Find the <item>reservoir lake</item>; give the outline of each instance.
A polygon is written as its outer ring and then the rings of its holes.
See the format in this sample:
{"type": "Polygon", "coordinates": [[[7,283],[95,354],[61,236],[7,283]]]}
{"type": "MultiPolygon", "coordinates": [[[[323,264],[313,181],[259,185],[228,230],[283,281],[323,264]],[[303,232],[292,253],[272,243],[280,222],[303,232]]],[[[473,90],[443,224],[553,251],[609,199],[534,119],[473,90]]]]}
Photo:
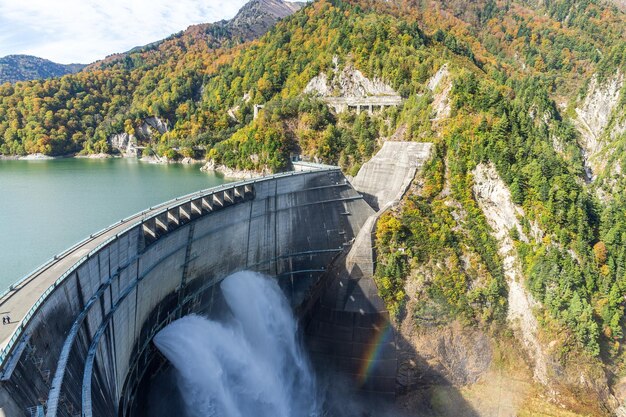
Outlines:
{"type": "Polygon", "coordinates": [[[0,161],[0,292],[54,256],[94,233],[124,218],[165,201],[196,191],[217,186],[230,181],[217,174],[200,172],[200,165],[167,164],[163,165],[146,163],[131,159],[82,159],[68,158],[64,159],[21,161],[0,161]]]}

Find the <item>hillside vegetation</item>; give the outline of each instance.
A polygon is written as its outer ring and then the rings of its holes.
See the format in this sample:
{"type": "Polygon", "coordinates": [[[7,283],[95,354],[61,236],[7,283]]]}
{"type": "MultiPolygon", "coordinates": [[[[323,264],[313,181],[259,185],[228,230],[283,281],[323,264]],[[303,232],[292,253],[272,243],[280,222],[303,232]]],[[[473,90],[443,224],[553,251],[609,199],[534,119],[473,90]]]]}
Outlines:
{"type": "Polygon", "coordinates": [[[352,174],[379,148],[381,139],[396,134],[400,139],[435,143],[435,155],[401,206],[381,218],[376,235],[378,248],[377,284],[395,320],[415,326],[436,326],[458,320],[468,327],[486,329],[495,338],[507,340],[508,285],[499,243],[473,192],[475,167],[492,165],[508,189],[513,203],[526,214],[510,233],[528,293],[538,302],[533,312],[540,324],[539,337],[559,369],[590,369],[589,375],[601,375],[593,385],[560,378],[567,392],[594,392],[579,401],[589,413],[603,413],[615,405],[605,387],[626,373],[623,345],[626,286],[626,206],[624,181],[610,176],[618,160],[625,166],[626,96],[622,83],[619,102],[599,140],[613,162],[596,173],[595,181],[588,178],[575,109],[587,95],[592,78],[598,85],[626,75],[626,16],[615,7],[593,0],[513,1],[378,1],[318,0],[277,24],[269,33],[250,43],[224,36],[218,25],[197,26],[155,45],[62,78],[0,85],[0,154],[109,152],[108,136],[124,132],[131,134],[150,116],[168,121],[169,131],[144,140],[155,152],[172,157],[205,154],[210,159],[233,168],[287,170],[292,151],[340,166],[352,174]],[[302,93],[307,83],[321,72],[331,73],[335,56],[341,67],[351,64],[370,78],[384,79],[405,98],[404,105],[373,114],[332,113],[322,101],[302,93]],[[448,73],[445,81],[431,91],[427,82],[447,63],[448,73]],[[436,104],[444,99],[450,111],[439,118],[436,104]],[[253,104],[267,105],[253,121],[253,104]]]}

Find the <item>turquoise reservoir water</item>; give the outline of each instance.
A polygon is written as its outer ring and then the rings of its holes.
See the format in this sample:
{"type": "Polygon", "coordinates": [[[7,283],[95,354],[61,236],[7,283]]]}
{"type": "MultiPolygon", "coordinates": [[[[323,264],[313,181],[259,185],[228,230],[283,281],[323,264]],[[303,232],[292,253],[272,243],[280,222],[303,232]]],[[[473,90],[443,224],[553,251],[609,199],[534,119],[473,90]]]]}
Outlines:
{"type": "Polygon", "coordinates": [[[182,195],[202,189],[213,187],[227,182],[223,177],[200,172],[198,165],[155,165],[127,159],[108,159],[100,160],[78,159],[59,159],[39,161],[0,161],[0,292],[47,260],[88,236],[122,219],[151,206],[182,195]]]}

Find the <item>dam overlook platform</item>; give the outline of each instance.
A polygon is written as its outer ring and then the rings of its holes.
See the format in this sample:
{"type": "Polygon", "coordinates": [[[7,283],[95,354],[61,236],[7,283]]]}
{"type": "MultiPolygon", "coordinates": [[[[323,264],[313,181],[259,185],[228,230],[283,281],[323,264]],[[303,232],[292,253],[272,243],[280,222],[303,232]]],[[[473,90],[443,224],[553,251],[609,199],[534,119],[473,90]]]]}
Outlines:
{"type": "MultiPolygon", "coordinates": [[[[1,311],[9,313],[13,322],[0,328],[0,416],[136,416],[146,400],[146,390],[154,373],[163,367],[163,359],[152,343],[153,336],[175,319],[194,313],[216,318],[226,307],[218,283],[233,272],[250,270],[274,277],[304,325],[306,343],[314,359],[331,359],[332,364],[347,363],[349,369],[337,370],[351,376],[366,363],[372,371],[368,382],[359,388],[385,396],[394,396],[396,364],[393,337],[389,338],[385,351],[375,363],[362,356],[368,345],[364,343],[388,316],[373,283],[374,258],[372,235],[378,214],[336,166],[300,172],[291,172],[226,185],[193,193],[142,211],[95,234],[61,254],[12,287],[0,297],[1,311]]],[[[384,184],[395,191],[390,201],[376,200],[384,208],[403,193],[431,148],[406,146],[409,163],[390,166],[392,177],[403,180],[384,184]]],[[[368,175],[375,181],[381,170],[373,168],[368,175]]],[[[367,195],[376,195],[375,190],[369,189],[367,195]]]]}

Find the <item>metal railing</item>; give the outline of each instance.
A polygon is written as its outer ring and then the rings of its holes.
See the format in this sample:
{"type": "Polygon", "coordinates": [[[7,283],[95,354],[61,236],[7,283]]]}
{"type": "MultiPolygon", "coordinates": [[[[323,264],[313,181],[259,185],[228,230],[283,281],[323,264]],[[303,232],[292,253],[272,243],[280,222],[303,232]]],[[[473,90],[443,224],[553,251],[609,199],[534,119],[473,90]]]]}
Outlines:
{"type": "Polygon", "coordinates": [[[4,368],[7,359],[18,341],[23,334],[31,319],[47,299],[50,294],[63,283],[65,279],[75,271],[87,260],[122,235],[139,226],[146,221],[198,198],[207,196],[214,193],[252,184],[293,176],[308,175],[316,173],[338,171],[339,167],[329,167],[313,171],[289,172],[237,182],[233,182],[202,190],[178,197],[139,212],[95,233],[49,260],[41,266],[12,285],[0,295],[0,304],[10,293],[19,291],[24,283],[35,279],[45,271],[59,261],[84,245],[126,223],[139,219],[123,230],[107,239],[91,250],[68,269],[43,292],[21,320],[4,348],[0,349],[0,367],[4,368]],[[144,217],[149,213],[149,217],[144,217]]]}

